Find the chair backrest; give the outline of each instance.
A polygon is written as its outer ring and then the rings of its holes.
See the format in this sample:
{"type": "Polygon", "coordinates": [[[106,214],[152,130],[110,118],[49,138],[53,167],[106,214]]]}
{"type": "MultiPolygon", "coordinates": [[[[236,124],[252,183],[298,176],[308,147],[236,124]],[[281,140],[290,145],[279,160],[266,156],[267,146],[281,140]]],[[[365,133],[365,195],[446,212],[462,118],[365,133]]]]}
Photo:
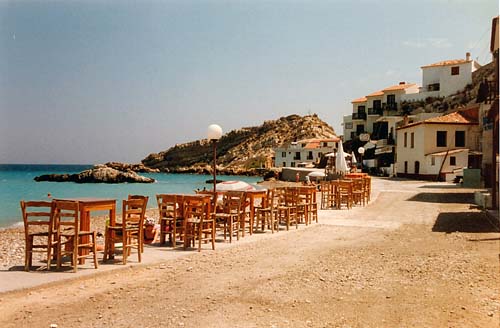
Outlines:
{"type": "Polygon", "coordinates": [[[158,206],[160,219],[165,218],[169,218],[174,219],[178,218],[182,216],[182,210],[183,196],[174,194],[159,194],[156,195],[158,206]]]}
{"type": "Polygon", "coordinates": [[[54,200],[55,206],[55,217],[56,223],[58,227],[58,232],[64,231],[65,234],[71,234],[78,235],[80,230],[80,206],[78,201],[60,200],[54,200]]]}
{"type": "Polygon", "coordinates": [[[241,212],[243,208],[243,204],[245,201],[245,193],[241,191],[228,191],[224,193],[223,198],[223,212],[226,213],[241,213],[241,212]]]}
{"type": "Polygon", "coordinates": [[[123,229],[134,227],[142,227],[144,224],[144,220],[148,197],[138,198],[123,200],[122,205],[122,225],[123,229]]]}
{"type": "Polygon", "coordinates": [[[339,180],[337,187],[339,188],[339,192],[341,193],[345,193],[352,194],[353,188],[353,181],[351,180],[339,180]]]}
{"type": "Polygon", "coordinates": [[[184,215],[185,219],[196,218],[200,220],[200,223],[203,223],[203,221],[209,213],[208,212],[208,208],[210,204],[210,200],[202,198],[190,197],[184,197],[184,215]]]}
{"type": "Polygon", "coordinates": [[[36,230],[37,229],[43,229],[50,234],[54,232],[56,228],[54,212],[55,205],[53,202],[45,201],[20,201],[20,205],[22,213],[24,226],[25,230],[25,235],[28,235],[31,227],[37,226],[36,230]]]}
{"type": "Polygon", "coordinates": [[[298,197],[299,193],[298,188],[294,187],[287,187],[286,189],[285,187],[284,197],[284,201],[287,207],[288,206],[297,206],[298,201],[298,197]]]}
{"type": "Polygon", "coordinates": [[[272,210],[273,209],[274,209],[277,204],[277,202],[275,198],[275,194],[276,192],[274,188],[269,188],[267,191],[266,197],[264,203],[265,207],[266,207],[272,210]]]}

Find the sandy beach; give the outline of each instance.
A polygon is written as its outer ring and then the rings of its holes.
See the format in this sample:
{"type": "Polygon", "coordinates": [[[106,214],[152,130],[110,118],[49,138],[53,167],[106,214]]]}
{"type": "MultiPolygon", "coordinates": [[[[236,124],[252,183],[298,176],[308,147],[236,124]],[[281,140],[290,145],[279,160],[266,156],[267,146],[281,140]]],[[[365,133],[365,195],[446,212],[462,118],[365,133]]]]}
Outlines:
{"type": "MultiPolygon", "coordinates": [[[[376,327],[498,327],[500,322],[499,269],[500,235],[494,221],[471,204],[473,191],[443,183],[373,179],[374,197],[370,205],[349,210],[320,210],[320,223],[287,232],[255,234],[241,242],[196,252],[171,251],[169,247],[156,247],[156,251],[163,251],[161,259],[141,265],[128,265],[116,270],[81,276],[70,273],[47,273],[64,275],[54,283],[0,294],[0,326],[5,327],[48,327],[53,323],[63,327],[376,327]]],[[[24,244],[22,230],[0,231],[1,276],[22,265],[24,244]]],[[[40,272],[26,273],[30,279],[36,279],[40,272]]],[[[92,222],[98,227],[104,225],[101,218],[92,222]]]]}

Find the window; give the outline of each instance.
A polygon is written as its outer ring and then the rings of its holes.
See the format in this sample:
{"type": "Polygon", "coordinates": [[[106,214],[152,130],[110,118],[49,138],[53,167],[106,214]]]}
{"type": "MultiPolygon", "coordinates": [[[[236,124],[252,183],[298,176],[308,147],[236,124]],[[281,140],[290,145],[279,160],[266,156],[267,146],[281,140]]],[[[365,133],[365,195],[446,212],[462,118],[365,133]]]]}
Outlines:
{"type": "Polygon", "coordinates": [[[419,161],[415,161],[414,166],[414,172],[415,174],[419,174],[419,171],[420,165],[419,161]]]}
{"type": "Polygon", "coordinates": [[[359,136],[361,134],[364,133],[364,126],[362,123],[361,125],[357,125],[356,127],[356,131],[359,136]]]}
{"type": "Polygon", "coordinates": [[[328,143],[327,142],[323,142],[323,147],[328,147],[328,143]]]}
{"type": "Polygon", "coordinates": [[[450,165],[452,166],[456,166],[456,157],[454,156],[450,156],[450,165]]]}
{"type": "Polygon", "coordinates": [[[286,152],[282,152],[282,156],[280,157],[285,158],[286,156],[286,152]]]}
{"type": "Polygon", "coordinates": [[[433,156],[431,156],[431,166],[435,166],[435,157],[433,156]]]}
{"type": "Polygon", "coordinates": [[[301,158],[301,153],[299,152],[295,152],[294,160],[300,160],[301,158]]]}
{"type": "Polygon", "coordinates": [[[374,100],[373,103],[373,109],[376,110],[380,110],[382,108],[381,104],[381,100],[374,100]]]}
{"type": "Polygon", "coordinates": [[[394,94],[390,94],[388,95],[387,96],[387,104],[395,104],[396,102],[395,96],[394,94]]]}
{"type": "Polygon", "coordinates": [[[465,131],[455,131],[455,147],[465,147],[465,131]]]}
{"type": "Polygon", "coordinates": [[[407,132],[405,132],[404,135],[404,148],[408,147],[407,146],[407,132]]]}
{"type": "Polygon", "coordinates": [[[411,133],[411,139],[410,137],[411,141],[411,148],[414,148],[414,132],[411,133]]]}
{"type": "Polygon", "coordinates": [[[291,162],[291,167],[295,167],[295,162],[291,162]]]}
{"type": "Polygon", "coordinates": [[[353,127],[353,123],[351,122],[346,122],[344,126],[346,130],[347,129],[352,129],[353,127]]]}
{"type": "Polygon", "coordinates": [[[404,173],[408,173],[408,163],[406,160],[404,163],[404,173]]]}
{"type": "Polygon", "coordinates": [[[309,150],[307,158],[308,160],[312,160],[313,158],[313,153],[314,152],[310,151],[309,150]]]}
{"type": "Polygon", "coordinates": [[[283,162],[282,165],[284,167],[286,167],[286,162],[283,162]]]}
{"type": "Polygon", "coordinates": [[[451,67],[451,75],[459,75],[460,73],[459,66],[455,66],[451,67]]]}
{"type": "Polygon", "coordinates": [[[447,136],[447,131],[437,131],[436,136],[436,146],[439,147],[446,147],[447,145],[447,140],[446,142],[447,136]]]}
{"type": "Polygon", "coordinates": [[[365,108],[365,106],[358,106],[358,113],[365,113],[366,106],[365,108]]]}

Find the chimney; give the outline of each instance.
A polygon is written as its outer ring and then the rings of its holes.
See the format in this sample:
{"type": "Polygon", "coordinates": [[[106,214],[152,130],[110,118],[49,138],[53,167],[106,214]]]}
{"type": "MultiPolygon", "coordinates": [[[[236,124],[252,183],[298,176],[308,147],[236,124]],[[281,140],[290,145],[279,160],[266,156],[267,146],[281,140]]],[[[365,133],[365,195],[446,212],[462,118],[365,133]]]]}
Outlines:
{"type": "Polygon", "coordinates": [[[466,61],[470,61],[470,56],[471,56],[470,52],[466,52],[466,61]]]}
{"type": "Polygon", "coordinates": [[[405,81],[401,81],[400,83],[399,81],[399,85],[404,85],[407,83],[405,81]]]}
{"type": "Polygon", "coordinates": [[[403,126],[405,126],[409,124],[409,119],[408,115],[404,115],[403,120],[403,126]]]}

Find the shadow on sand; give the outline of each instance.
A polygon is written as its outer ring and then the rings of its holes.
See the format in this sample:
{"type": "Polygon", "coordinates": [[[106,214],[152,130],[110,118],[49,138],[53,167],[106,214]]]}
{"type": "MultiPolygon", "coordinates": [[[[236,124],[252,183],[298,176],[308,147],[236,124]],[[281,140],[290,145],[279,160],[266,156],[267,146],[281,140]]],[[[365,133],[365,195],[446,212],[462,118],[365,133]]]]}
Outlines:
{"type": "Polygon", "coordinates": [[[450,233],[455,232],[478,233],[489,233],[500,232],[499,227],[495,225],[485,213],[481,212],[446,212],[444,213],[440,213],[437,218],[432,229],[433,232],[441,232],[450,233]]]}
{"type": "Polygon", "coordinates": [[[439,193],[423,192],[425,193],[420,193],[408,199],[408,201],[414,201],[432,203],[457,203],[470,204],[474,204],[474,194],[469,192],[467,193],[439,193]]]}

